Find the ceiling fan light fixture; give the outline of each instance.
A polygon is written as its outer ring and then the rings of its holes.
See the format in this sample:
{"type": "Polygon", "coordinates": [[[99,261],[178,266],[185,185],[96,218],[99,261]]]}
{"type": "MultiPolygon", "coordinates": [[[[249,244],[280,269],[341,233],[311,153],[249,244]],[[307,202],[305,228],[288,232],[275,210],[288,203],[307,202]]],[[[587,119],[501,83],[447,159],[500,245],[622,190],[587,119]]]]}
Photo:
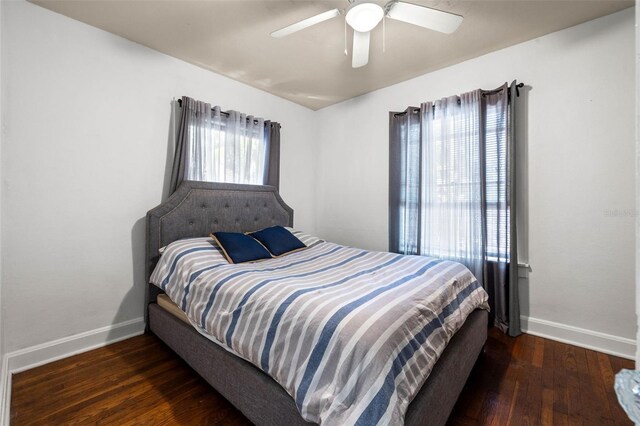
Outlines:
{"type": "Polygon", "coordinates": [[[354,4],[347,12],[346,17],[347,23],[355,30],[361,32],[366,32],[370,31],[377,26],[377,25],[382,19],[384,15],[384,10],[380,5],[368,2],[354,4]]]}

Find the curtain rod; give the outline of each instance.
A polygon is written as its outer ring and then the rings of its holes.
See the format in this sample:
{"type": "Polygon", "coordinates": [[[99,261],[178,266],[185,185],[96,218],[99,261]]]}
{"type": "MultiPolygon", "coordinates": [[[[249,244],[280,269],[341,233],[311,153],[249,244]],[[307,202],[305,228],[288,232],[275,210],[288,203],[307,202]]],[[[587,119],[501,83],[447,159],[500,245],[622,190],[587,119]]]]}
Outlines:
{"type": "MultiPolygon", "coordinates": [[[[279,123],[268,120],[264,120],[266,125],[267,121],[270,125],[279,124],[282,129],[282,127],[279,123]]],[[[224,115],[228,117],[230,115],[228,112],[224,111],[221,110],[219,114],[224,115]]],[[[182,107],[182,99],[178,99],[177,101],[179,106],[182,107]]],[[[254,124],[257,124],[258,122],[259,121],[254,119],[254,124]]]]}
{"type": "MultiPolygon", "coordinates": [[[[482,96],[491,95],[498,93],[503,90],[503,86],[498,88],[490,91],[483,91],[482,96]]],[[[416,112],[420,109],[417,107],[408,107],[407,110],[401,112],[395,113],[394,112],[394,116],[401,116],[406,114],[408,110],[413,110],[411,111],[416,112]]],[[[525,86],[522,82],[515,85],[516,92],[516,96],[519,97],[520,93],[519,89],[525,86]]],[[[460,98],[458,98],[458,104],[460,104],[460,98]]],[[[431,107],[435,109],[435,104],[431,107]]]]}
{"type": "MultiPolygon", "coordinates": [[[[482,95],[484,96],[498,93],[503,90],[503,87],[501,87],[494,90],[488,91],[483,91],[482,95]]],[[[515,85],[516,92],[516,96],[519,97],[520,95],[519,88],[525,87],[524,86],[524,82],[523,84],[522,82],[515,85]]]]}

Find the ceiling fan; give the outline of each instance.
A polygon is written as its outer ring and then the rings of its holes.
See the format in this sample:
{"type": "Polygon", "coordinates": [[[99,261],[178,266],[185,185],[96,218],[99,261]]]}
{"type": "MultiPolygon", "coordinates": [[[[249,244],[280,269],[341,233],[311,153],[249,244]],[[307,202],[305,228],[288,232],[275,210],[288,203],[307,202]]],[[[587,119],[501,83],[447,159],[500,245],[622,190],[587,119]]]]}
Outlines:
{"type": "Polygon", "coordinates": [[[358,68],[367,64],[369,57],[369,49],[370,33],[379,23],[384,18],[389,18],[448,34],[453,33],[461,24],[463,17],[459,15],[427,7],[404,2],[396,0],[392,0],[383,6],[368,0],[349,0],[350,5],[344,9],[333,9],[295,23],[271,33],[273,38],[280,38],[346,13],[345,20],[354,31],[352,55],[352,68],[358,68]]]}

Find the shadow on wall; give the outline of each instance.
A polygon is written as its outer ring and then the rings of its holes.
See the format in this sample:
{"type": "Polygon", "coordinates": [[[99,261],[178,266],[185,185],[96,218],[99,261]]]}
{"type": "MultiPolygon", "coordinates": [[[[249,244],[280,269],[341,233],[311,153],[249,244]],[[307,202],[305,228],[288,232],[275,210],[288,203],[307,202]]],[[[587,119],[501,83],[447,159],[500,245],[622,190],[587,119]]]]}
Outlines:
{"type": "MultiPolygon", "coordinates": [[[[519,263],[529,263],[529,187],[528,174],[529,143],[528,139],[529,129],[529,94],[532,89],[531,86],[525,85],[520,91],[519,101],[516,105],[516,161],[517,169],[516,173],[517,197],[517,207],[518,251],[519,263]]],[[[530,312],[529,295],[529,274],[531,270],[520,266],[519,271],[519,280],[520,314],[524,316],[529,316],[530,312]]]]}
{"type": "MultiPolygon", "coordinates": [[[[132,286],[122,297],[120,305],[113,318],[112,325],[118,325],[144,316],[146,321],[146,308],[148,296],[147,285],[145,278],[145,253],[146,231],[146,211],[141,213],[145,215],[135,221],[131,230],[132,281],[132,286]]],[[[175,146],[177,112],[179,111],[177,100],[170,101],[169,122],[167,137],[167,148],[163,182],[162,201],[168,198],[175,146]]],[[[123,330],[119,328],[110,331],[107,337],[109,341],[122,336],[123,330]]],[[[148,210],[156,206],[150,205],[148,210]]]]}
{"type": "MultiPolygon", "coordinates": [[[[146,324],[146,308],[148,301],[148,288],[145,277],[146,273],[145,259],[146,233],[146,212],[141,212],[144,216],[136,220],[131,230],[132,281],[132,287],[123,295],[121,303],[112,321],[113,326],[132,319],[144,316],[146,324]],[[132,310],[134,313],[132,318],[132,310]]],[[[167,137],[167,148],[163,182],[162,200],[166,200],[169,196],[170,184],[175,147],[176,125],[179,109],[177,100],[173,99],[170,103],[169,123],[167,137]]],[[[108,336],[109,341],[115,339],[122,335],[122,330],[111,330],[108,336]]],[[[149,205],[148,210],[152,209],[155,205],[149,205]]]]}
{"type": "MultiPolygon", "coordinates": [[[[116,326],[142,317],[144,303],[146,291],[144,266],[145,262],[145,240],[146,218],[142,217],[135,222],[132,228],[131,233],[132,263],[132,274],[133,280],[132,285],[122,297],[120,305],[113,318],[112,325],[116,326]]],[[[122,330],[120,326],[108,332],[107,341],[111,341],[120,338],[126,330],[122,330]]]]}

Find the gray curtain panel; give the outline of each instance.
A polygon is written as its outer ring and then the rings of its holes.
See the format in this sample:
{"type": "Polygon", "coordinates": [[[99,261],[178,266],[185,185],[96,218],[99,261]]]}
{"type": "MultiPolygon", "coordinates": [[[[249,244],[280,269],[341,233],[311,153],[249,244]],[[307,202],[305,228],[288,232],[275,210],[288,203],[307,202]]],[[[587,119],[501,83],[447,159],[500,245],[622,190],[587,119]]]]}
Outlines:
{"type": "Polygon", "coordinates": [[[518,291],[515,173],[515,119],[516,87],[514,82],[510,87],[506,84],[493,91],[480,90],[421,104],[420,108],[410,107],[402,113],[391,112],[389,116],[390,147],[389,192],[389,251],[407,254],[426,255],[454,260],[466,265],[488,292],[494,325],[510,335],[515,336],[521,333],[518,291]]]}
{"type": "Polygon", "coordinates": [[[212,107],[208,104],[196,101],[188,97],[182,97],[182,101],[181,108],[178,109],[180,112],[174,157],[171,177],[169,194],[172,194],[183,180],[186,174],[186,168],[188,164],[188,142],[191,137],[192,129],[199,117],[212,107]]]}
{"type": "Polygon", "coordinates": [[[253,184],[271,184],[278,187],[279,179],[279,167],[280,127],[278,123],[247,115],[235,111],[223,112],[218,105],[212,108],[210,104],[184,96],[181,100],[180,115],[169,193],[173,193],[183,180],[253,184]]]}
{"type": "Polygon", "coordinates": [[[389,212],[389,250],[392,252],[408,254],[418,254],[422,251],[421,242],[419,238],[421,231],[421,222],[419,218],[422,202],[419,195],[421,171],[421,143],[420,134],[423,115],[420,108],[410,107],[401,113],[390,113],[389,137],[390,147],[389,194],[390,207],[389,212]]]}
{"type": "Polygon", "coordinates": [[[519,283],[518,278],[519,274],[518,257],[517,225],[516,214],[517,210],[516,163],[516,109],[518,94],[518,87],[523,86],[514,80],[509,87],[509,101],[507,123],[508,134],[507,145],[509,170],[508,179],[509,187],[507,191],[508,197],[510,228],[510,254],[509,258],[513,260],[509,265],[509,278],[507,286],[509,290],[508,299],[509,312],[505,313],[504,318],[508,318],[508,335],[515,336],[521,334],[519,295],[519,283]]]}
{"type": "Polygon", "coordinates": [[[280,173],[280,124],[276,122],[266,121],[265,124],[265,131],[267,142],[267,157],[265,171],[265,184],[273,186],[279,189],[280,173]]]}

